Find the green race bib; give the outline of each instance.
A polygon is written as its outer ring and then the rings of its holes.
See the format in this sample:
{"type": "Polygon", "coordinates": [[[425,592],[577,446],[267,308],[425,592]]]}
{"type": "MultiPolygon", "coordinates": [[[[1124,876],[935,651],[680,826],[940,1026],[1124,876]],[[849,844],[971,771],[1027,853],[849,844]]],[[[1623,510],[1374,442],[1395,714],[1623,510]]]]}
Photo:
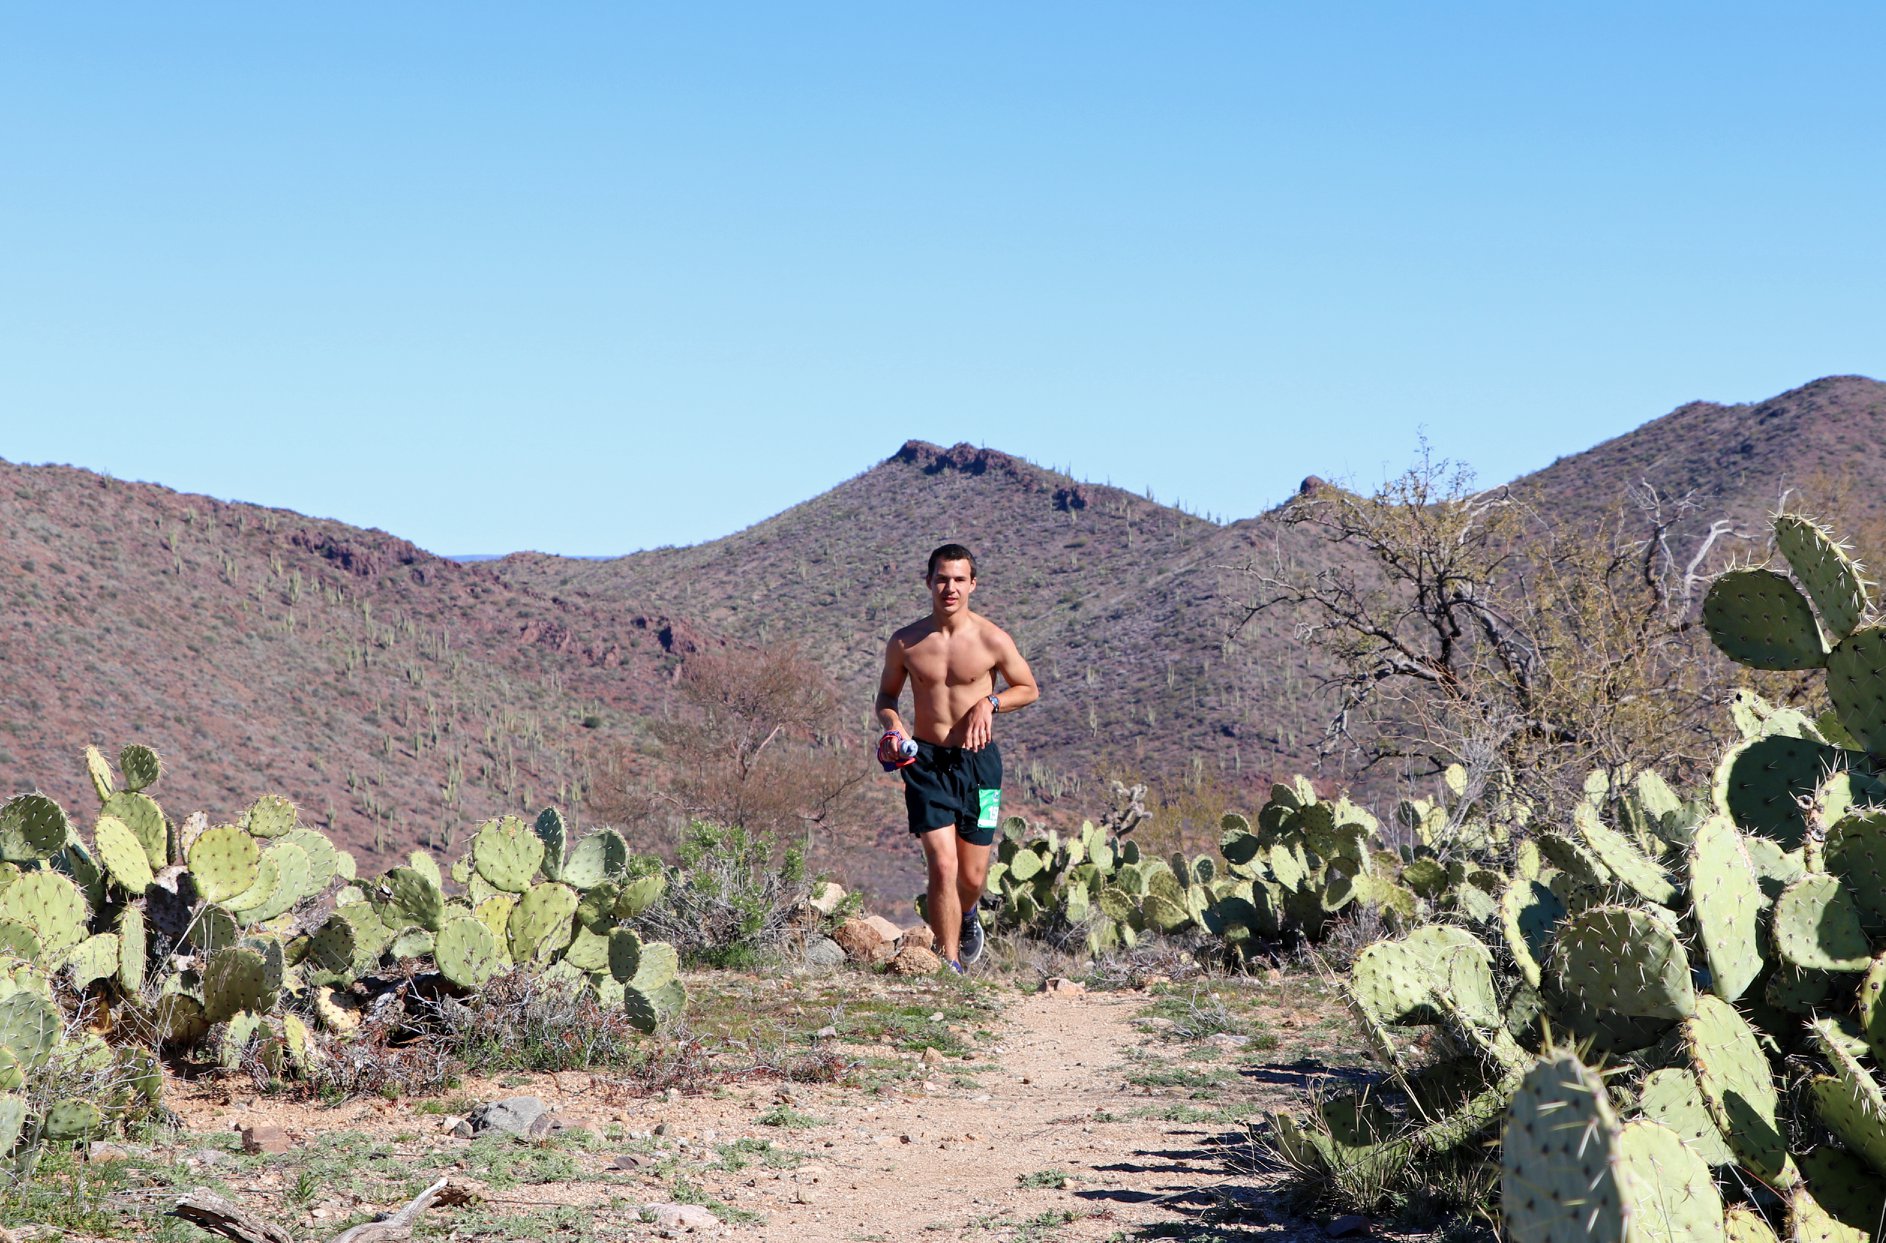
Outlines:
{"type": "Polygon", "coordinates": [[[999,825],[1000,815],[1001,791],[997,789],[979,789],[979,817],[977,823],[977,828],[990,828],[999,825]]]}

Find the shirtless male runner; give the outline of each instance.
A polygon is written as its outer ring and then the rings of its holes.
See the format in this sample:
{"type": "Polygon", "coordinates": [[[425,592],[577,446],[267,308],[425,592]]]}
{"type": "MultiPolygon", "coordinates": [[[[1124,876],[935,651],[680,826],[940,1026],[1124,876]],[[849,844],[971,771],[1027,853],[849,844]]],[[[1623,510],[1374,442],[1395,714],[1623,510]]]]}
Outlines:
{"type": "Polygon", "coordinates": [[[993,738],[993,716],[1022,708],[1038,699],[1038,689],[1029,667],[1006,632],[968,607],[977,584],[974,557],[966,547],[951,543],[932,551],[925,573],[931,599],[931,616],[897,630],[889,640],[875,709],[884,731],[877,753],[886,766],[901,762],[910,832],[921,840],[928,868],[927,915],[943,960],[958,973],[982,953],[983,932],[977,912],[1000,814],[1001,757],[993,738]],[[906,728],[897,708],[907,677],[913,684],[914,731],[906,728]],[[902,760],[897,746],[907,736],[917,741],[915,761],[902,760]],[[998,691],[994,680],[999,673],[1005,685],[998,691]]]}

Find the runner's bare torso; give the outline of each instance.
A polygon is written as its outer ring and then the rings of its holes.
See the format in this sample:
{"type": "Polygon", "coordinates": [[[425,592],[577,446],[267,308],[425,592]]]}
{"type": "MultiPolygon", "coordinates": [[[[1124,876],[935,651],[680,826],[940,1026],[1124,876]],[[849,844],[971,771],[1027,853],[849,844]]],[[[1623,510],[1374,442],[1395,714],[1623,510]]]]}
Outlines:
{"type": "Polygon", "coordinates": [[[1032,674],[1009,635],[993,622],[969,610],[967,602],[975,582],[966,562],[945,560],[930,577],[933,615],[897,630],[888,643],[876,708],[882,727],[935,744],[980,749],[990,741],[995,707],[988,698],[996,693],[1005,712],[1032,703],[1038,694],[1032,674]],[[906,727],[896,709],[906,680],[912,686],[914,729],[906,727]],[[997,674],[1005,684],[998,694],[997,674]]]}

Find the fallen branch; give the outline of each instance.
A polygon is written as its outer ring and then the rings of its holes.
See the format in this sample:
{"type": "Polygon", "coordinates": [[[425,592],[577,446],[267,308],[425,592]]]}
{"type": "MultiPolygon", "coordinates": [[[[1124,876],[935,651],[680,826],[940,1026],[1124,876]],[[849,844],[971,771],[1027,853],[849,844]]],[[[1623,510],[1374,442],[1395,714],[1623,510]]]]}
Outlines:
{"type": "MultiPolygon", "coordinates": [[[[168,1215],[180,1218],[208,1232],[241,1243],[295,1243],[289,1233],[213,1193],[199,1189],[182,1196],[168,1215]]],[[[336,1237],[330,1243],[394,1243],[411,1238],[414,1222],[433,1204],[462,1205],[476,1202],[483,1197],[483,1185],[467,1180],[442,1177],[402,1208],[379,1221],[357,1224],[336,1237]]]]}
{"type": "Polygon", "coordinates": [[[180,1218],[210,1233],[241,1243],[294,1243],[291,1235],[219,1196],[203,1189],[198,1189],[181,1196],[168,1215],[180,1218]]]}

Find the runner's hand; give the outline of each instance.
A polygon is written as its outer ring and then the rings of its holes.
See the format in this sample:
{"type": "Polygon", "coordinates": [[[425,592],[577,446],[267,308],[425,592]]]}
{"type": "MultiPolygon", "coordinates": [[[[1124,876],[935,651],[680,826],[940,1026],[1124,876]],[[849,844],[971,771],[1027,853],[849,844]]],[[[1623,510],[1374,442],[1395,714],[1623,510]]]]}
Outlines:
{"type": "Polygon", "coordinates": [[[900,745],[904,740],[904,735],[897,731],[893,730],[884,733],[879,739],[876,751],[878,762],[888,770],[903,766],[909,762],[907,757],[900,752],[900,745]]]}
{"type": "Polygon", "coordinates": [[[994,708],[985,697],[973,707],[969,714],[965,742],[966,750],[977,751],[988,745],[992,738],[994,708]]]}

